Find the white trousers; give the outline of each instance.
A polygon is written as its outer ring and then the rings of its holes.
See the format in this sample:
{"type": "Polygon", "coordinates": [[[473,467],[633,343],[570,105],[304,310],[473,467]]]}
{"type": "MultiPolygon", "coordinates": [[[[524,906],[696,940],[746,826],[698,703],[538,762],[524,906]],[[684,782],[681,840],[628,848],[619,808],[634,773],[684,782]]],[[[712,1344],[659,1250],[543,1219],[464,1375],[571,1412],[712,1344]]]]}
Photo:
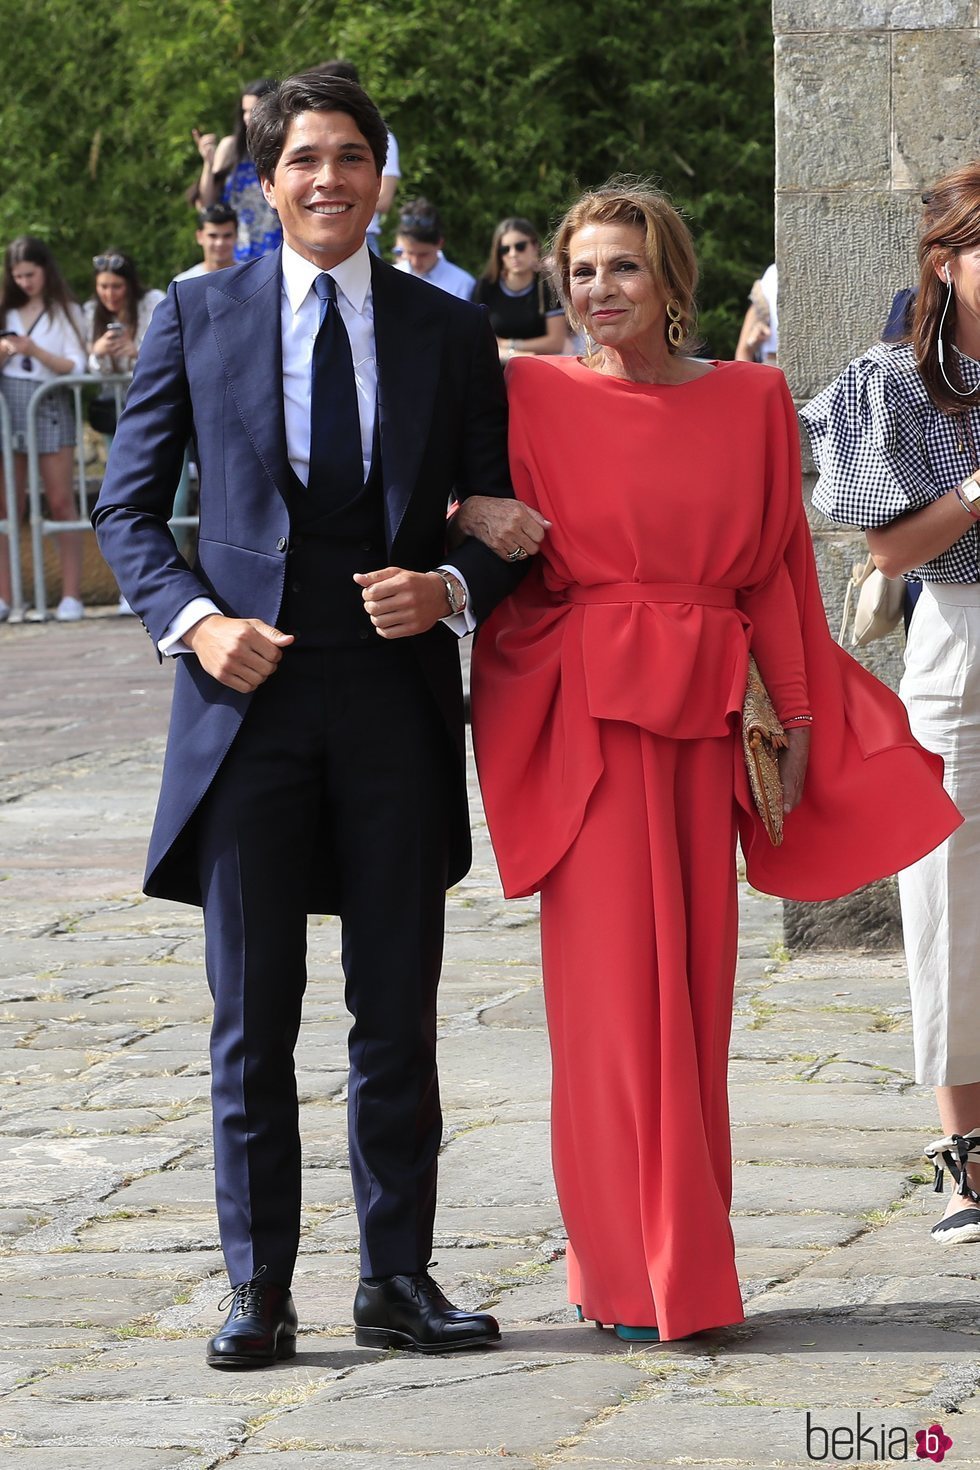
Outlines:
{"type": "Polygon", "coordinates": [[[911,993],[916,1081],[937,1087],[980,1082],[980,719],[980,584],[924,584],[923,589],[911,621],[900,693],[907,708],[913,733],[924,747],[943,756],[945,766],[944,786],[964,817],[964,824],[942,845],[898,876],[911,993]]]}

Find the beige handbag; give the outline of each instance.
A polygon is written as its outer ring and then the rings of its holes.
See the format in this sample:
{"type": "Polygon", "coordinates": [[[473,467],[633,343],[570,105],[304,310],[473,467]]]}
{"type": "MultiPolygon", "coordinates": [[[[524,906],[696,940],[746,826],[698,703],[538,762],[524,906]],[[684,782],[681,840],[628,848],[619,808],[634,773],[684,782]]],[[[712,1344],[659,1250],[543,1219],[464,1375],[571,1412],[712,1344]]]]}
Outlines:
{"type": "Polygon", "coordinates": [[[781,845],[783,838],[783,790],[779,767],[778,751],[787,747],[788,742],[754,658],[750,654],[747,683],[742,714],[742,730],[743,748],[752,795],[759,815],[774,846],[781,845]]]}
{"type": "Polygon", "coordinates": [[[869,555],[864,563],[855,562],[846,590],[838,643],[844,644],[852,607],[854,611],[851,646],[862,647],[888,635],[898,626],[902,619],[905,596],[905,583],[903,579],[887,577],[875,567],[873,558],[869,555]]]}

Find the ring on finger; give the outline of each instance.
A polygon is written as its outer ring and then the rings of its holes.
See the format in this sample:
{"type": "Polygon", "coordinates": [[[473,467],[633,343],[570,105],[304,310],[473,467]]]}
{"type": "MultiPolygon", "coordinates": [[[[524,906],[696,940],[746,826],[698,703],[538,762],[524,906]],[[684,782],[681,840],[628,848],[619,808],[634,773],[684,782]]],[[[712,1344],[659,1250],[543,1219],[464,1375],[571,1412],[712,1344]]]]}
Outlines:
{"type": "Polygon", "coordinates": [[[524,547],[519,545],[510,552],[507,558],[509,562],[517,562],[526,559],[528,554],[524,547]]]}

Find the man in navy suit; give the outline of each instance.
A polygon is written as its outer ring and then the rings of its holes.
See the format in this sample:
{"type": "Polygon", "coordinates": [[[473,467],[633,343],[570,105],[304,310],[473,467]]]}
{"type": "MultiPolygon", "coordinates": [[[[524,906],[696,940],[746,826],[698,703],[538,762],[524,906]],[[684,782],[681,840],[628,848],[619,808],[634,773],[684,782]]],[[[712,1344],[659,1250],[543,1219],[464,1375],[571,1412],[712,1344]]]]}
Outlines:
{"type": "Polygon", "coordinates": [[[248,146],[285,235],[281,253],[172,287],[146,338],[93,519],[118,583],[161,653],[178,656],[170,734],[144,886],[149,894],[204,906],[207,974],[215,1005],[211,1044],[216,1193],[222,1245],[234,1294],[228,1319],[207,1346],[213,1367],[254,1367],[294,1355],[297,1319],[290,1292],[300,1221],[300,1151],[293,1056],[304,990],[307,913],[340,914],[350,1031],[349,1131],[351,1168],[361,1234],[361,1276],[353,1311],[358,1344],[440,1351],[496,1341],[494,1318],[455,1311],[429,1275],[441,1118],[435,1060],[435,999],[442,954],[445,890],[468,870],[470,849],[463,766],[463,712],[457,639],[511,589],[543,531],[515,501],[504,516],[513,545],[506,561],[472,538],[446,553],[446,505],[451,496],[511,497],[505,442],[506,406],[494,339],[483,310],[431,289],[369,256],[364,236],[375,209],[385,158],[386,128],[374,104],[353,82],[313,75],[289,78],[256,105],[248,146]],[[166,526],[186,442],[194,436],[201,478],[199,552],[193,569],[182,559],[166,526]]]}

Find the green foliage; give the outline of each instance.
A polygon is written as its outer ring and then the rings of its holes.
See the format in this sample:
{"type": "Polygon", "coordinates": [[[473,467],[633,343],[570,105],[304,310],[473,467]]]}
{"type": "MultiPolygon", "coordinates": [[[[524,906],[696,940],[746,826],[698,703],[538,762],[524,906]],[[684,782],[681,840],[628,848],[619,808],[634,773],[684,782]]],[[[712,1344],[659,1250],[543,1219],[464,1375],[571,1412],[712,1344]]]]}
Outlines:
{"type": "Polygon", "coordinates": [[[398,135],[404,172],[399,199],[423,192],[438,203],[447,222],[447,252],[478,274],[497,218],[524,212],[546,229],[578,190],[620,170],[654,176],[691,220],[702,264],[702,330],[716,354],[731,354],[751,282],[772,259],[773,136],[769,0],[746,0],[738,9],[707,0],[592,0],[553,0],[545,6],[522,0],[362,0],[356,7],[329,0],[295,0],[289,6],[249,0],[0,0],[7,62],[2,120],[6,146],[0,172],[0,240],[28,230],[48,238],[81,297],[91,293],[90,256],[112,244],[133,252],[148,283],[161,285],[196,258],[192,217],[184,196],[200,168],[190,129],[229,132],[238,88],[254,76],[283,74],[338,54],[353,58],[398,135]]]}

